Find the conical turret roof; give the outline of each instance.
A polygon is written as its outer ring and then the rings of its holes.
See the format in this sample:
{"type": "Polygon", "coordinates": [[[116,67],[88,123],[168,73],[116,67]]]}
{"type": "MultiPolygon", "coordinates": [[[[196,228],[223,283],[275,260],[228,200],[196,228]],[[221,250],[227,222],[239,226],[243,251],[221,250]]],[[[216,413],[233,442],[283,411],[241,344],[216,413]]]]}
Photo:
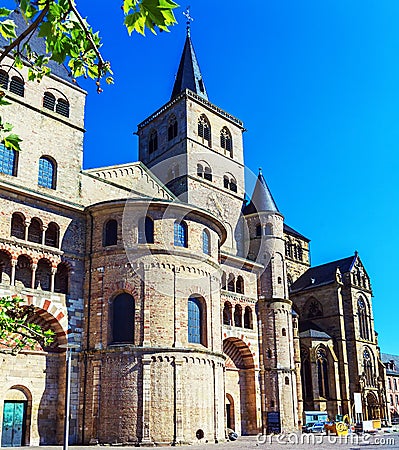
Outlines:
{"type": "Polygon", "coordinates": [[[252,196],[250,203],[245,207],[244,211],[244,215],[262,212],[279,212],[278,208],[269,188],[264,177],[262,173],[262,169],[259,169],[259,173],[252,196]]]}

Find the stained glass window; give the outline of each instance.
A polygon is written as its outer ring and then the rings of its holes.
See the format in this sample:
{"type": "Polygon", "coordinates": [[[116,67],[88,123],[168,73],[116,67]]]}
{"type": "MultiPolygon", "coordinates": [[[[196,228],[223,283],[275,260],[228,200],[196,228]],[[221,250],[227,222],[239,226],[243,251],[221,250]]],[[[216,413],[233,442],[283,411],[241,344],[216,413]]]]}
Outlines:
{"type": "Polygon", "coordinates": [[[12,150],[7,148],[2,144],[0,144],[0,172],[6,174],[11,175],[15,175],[15,168],[16,154],[15,150],[12,150]]]}
{"type": "Polygon", "coordinates": [[[201,305],[200,300],[194,297],[190,297],[188,300],[188,343],[196,343],[201,344],[201,326],[202,316],[201,305]]]}
{"type": "Polygon", "coordinates": [[[38,185],[44,187],[48,188],[55,189],[55,165],[50,159],[42,156],[39,160],[39,166],[38,185]]]}

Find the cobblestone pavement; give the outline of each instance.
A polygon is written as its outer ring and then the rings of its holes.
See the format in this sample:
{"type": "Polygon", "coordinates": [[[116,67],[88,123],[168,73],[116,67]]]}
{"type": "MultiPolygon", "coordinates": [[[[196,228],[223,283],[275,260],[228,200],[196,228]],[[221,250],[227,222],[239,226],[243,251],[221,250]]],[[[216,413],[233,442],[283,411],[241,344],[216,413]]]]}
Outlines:
{"type": "MultiPolygon", "coordinates": [[[[237,441],[215,444],[205,443],[190,445],[184,445],[176,448],[195,450],[223,450],[270,449],[293,450],[299,448],[304,449],[308,449],[320,447],[324,450],[347,450],[380,449],[399,449],[399,433],[381,433],[374,436],[366,435],[361,436],[351,435],[346,438],[342,438],[335,436],[327,436],[303,434],[292,434],[276,436],[244,437],[240,437],[237,441]]],[[[114,448],[119,448],[122,446],[69,446],[70,450],[104,450],[114,448]]],[[[30,450],[63,450],[60,446],[44,446],[42,447],[30,447],[30,450]]],[[[122,450],[132,450],[138,448],[123,446],[122,450]]],[[[13,448],[13,450],[26,450],[26,447],[22,448],[13,448]]],[[[177,447],[163,446],[161,448],[175,448],[177,447]]]]}

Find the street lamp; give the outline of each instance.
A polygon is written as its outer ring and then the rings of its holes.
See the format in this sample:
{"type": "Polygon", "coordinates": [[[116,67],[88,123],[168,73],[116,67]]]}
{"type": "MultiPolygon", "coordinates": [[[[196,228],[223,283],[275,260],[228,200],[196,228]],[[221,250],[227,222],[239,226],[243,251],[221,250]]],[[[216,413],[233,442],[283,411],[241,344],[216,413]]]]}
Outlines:
{"type": "Polygon", "coordinates": [[[63,440],[63,450],[68,450],[69,440],[70,416],[70,395],[71,379],[72,357],[73,350],[79,348],[79,345],[71,342],[67,342],[69,343],[59,345],[59,348],[66,348],[66,381],[65,404],[64,431],[63,440]]]}

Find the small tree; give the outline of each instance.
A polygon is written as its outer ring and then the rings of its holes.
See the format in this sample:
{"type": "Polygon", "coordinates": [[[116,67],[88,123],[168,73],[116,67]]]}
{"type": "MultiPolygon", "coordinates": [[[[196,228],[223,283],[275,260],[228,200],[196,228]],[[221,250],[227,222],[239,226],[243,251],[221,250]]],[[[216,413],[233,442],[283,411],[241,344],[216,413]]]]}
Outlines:
{"type": "Polygon", "coordinates": [[[42,326],[32,322],[35,312],[34,306],[24,304],[22,299],[18,297],[2,297],[0,300],[0,352],[5,352],[15,354],[25,348],[34,349],[38,343],[44,348],[50,345],[55,340],[55,334],[51,329],[46,329],[42,326]]]}

